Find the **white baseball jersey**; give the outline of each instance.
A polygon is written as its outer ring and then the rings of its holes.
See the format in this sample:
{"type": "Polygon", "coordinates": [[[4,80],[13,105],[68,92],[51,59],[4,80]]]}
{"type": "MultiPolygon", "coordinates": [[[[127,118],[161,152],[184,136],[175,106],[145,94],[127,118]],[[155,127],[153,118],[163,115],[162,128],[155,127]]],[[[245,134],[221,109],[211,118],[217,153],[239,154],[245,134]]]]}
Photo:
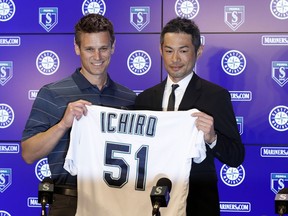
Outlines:
{"type": "Polygon", "coordinates": [[[70,146],[65,161],[64,168],[73,175],[77,175],[78,187],[78,197],[77,216],[147,216],[152,215],[152,206],[150,198],[151,189],[161,177],[167,177],[172,183],[169,205],[160,209],[162,216],[186,216],[186,199],[188,194],[189,180],[192,159],[199,164],[206,158],[206,149],[202,130],[198,131],[194,124],[195,118],[190,114],[199,110],[194,109],[187,111],[168,112],[158,111],[138,111],[122,110],[93,105],[87,106],[88,110],[87,116],[83,116],[79,121],[75,120],[72,127],[70,146]]]}

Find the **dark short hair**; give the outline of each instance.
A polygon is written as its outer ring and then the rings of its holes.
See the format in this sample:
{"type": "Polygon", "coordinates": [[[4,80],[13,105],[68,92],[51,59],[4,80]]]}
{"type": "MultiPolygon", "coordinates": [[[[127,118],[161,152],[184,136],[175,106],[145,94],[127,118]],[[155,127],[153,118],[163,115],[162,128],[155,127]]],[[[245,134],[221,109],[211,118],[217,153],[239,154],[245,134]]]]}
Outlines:
{"type": "Polygon", "coordinates": [[[109,32],[111,41],[111,47],[115,40],[114,29],[112,22],[105,17],[99,14],[92,13],[84,16],[83,16],[75,26],[75,40],[76,44],[80,47],[80,37],[82,33],[88,33],[109,32]]]}
{"type": "Polygon", "coordinates": [[[160,41],[161,47],[164,42],[164,37],[166,33],[183,33],[190,34],[191,36],[193,46],[194,45],[196,53],[201,45],[200,32],[199,28],[195,22],[186,18],[184,18],[178,17],[171,20],[166,24],[162,30],[160,37],[160,41]]]}

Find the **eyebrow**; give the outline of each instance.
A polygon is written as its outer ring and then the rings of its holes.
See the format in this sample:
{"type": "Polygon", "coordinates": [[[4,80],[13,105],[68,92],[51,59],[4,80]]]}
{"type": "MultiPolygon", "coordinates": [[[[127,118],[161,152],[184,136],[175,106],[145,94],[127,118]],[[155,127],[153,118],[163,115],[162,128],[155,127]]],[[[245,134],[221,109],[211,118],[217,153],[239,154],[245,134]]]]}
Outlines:
{"type": "MultiPolygon", "coordinates": [[[[190,47],[186,45],[183,46],[179,47],[179,49],[188,48],[190,47]]],[[[174,49],[171,47],[166,45],[166,46],[163,47],[165,48],[174,49]]]]}

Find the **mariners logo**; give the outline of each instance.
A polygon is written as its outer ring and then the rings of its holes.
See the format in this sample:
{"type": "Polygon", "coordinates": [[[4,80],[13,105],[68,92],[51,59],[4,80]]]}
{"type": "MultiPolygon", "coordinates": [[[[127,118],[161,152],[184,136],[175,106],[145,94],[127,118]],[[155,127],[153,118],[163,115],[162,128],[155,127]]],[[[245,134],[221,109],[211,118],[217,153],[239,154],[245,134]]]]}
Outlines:
{"type": "Polygon", "coordinates": [[[243,166],[241,165],[236,168],[227,166],[228,165],[223,165],[220,171],[220,175],[223,182],[227,185],[232,187],[240,185],[243,181],[245,177],[245,171],[243,166]]]}
{"type": "Polygon", "coordinates": [[[38,162],[35,167],[35,174],[37,178],[41,181],[46,177],[50,177],[51,175],[51,174],[47,158],[44,158],[39,161],[38,162]]]}
{"type": "Polygon", "coordinates": [[[269,122],[272,128],[278,131],[282,132],[288,130],[288,107],[284,106],[283,104],[272,109],[269,115],[269,122]]]}
{"type": "Polygon", "coordinates": [[[141,50],[137,50],[130,54],[127,60],[127,66],[131,73],[135,74],[136,75],[143,75],[147,73],[150,70],[152,63],[150,56],[145,51],[141,50]]]}
{"type": "Polygon", "coordinates": [[[11,61],[0,61],[0,83],[3,87],[13,76],[13,62],[11,61]]]}
{"type": "Polygon", "coordinates": [[[57,25],[58,21],[58,8],[56,7],[49,7],[45,8],[39,8],[39,24],[48,32],[57,25]]]}
{"type": "Polygon", "coordinates": [[[271,190],[276,194],[282,189],[286,187],[288,187],[288,173],[271,173],[271,190]]]}
{"type": "Polygon", "coordinates": [[[288,69],[288,61],[273,61],[272,64],[272,77],[277,83],[278,84],[282,87],[288,82],[288,75],[287,77],[288,69]]]}
{"type": "Polygon", "coordinates": [[[18,36],[0,36],[0,46],[20,46],[21,42],[21,38],[18,36]]]}
{"type": "Polygon", "coordinates": [[[246,64],[246,59],[244,55],[239,51],[235,50],[230,50],[223,55],[221,62],[222,68],[226,74],[227,73],[228,75],[235,76],[240,74],[245,70],[246,64]]]}
{"type": "Polygon", "coordinates": [[[0,192],[3,193],[12,183],[12,169],[8,168],[0,168],[0,192]]]}
{"type": "Polygon", "coordinates": [[[238,128],[239,134],[242,135],[243,133],[243,129],[244,121],[243,117],[236,116],[236,120],[238,128]]]}
{"type": "Polygon", "coordinates": [[[149,24],[150,20],[150,7],[130,7],[130,23],[139,31],[141,31],[145,26],[149,24]]]}
{"type": "Polygon", "coordinates": [[[272,0],[270,4],[270,10],[273,16],[278,19],[285,20],[283,19],[288,19],[288,1],[286,0],[272,0]]]}
{"type": "Polygon", "coordinates": [[[196,0],[177,0],[175,4],[175,12],[177,15],[178,16],[183,18],[192,19],[196,17],[200,9],[200,6],[198,1],[196,0]]]}
{"type": "Polygon", "coordinates": [[[10,126],[13,123],[14,119],[14,112],[13,110],[9,105],[5,104],[0,104],[0,128],[6,128],[10,126]]]}
{"type": "Polygon", "coordinates": [[[82,11],[83,15],[94,13],[97,14],[104,15],[106,11],[106,5],[104,0],[84,0],[83,4],[82,5],[82,11]]]}
{"type": "Polygon", "coordinates": [[[0,21],[4,22],[9,20],[14,16],[16,9],[14,2],[11,0],[0,0],[0,21]]]}
{"type": "Polygon", "coordinates": [[[38,71],[44,75],[51,75],[55,73],[58,69],[60,64],[60,62],[59,58],[56,53],[50,50],[45,50],[39,54],[36,60],[36,64],[38,71]]]}
{"type": "Polygon", "coordinates": [[[11,216],[7,211],[1,210],[0,211],[0,216],[11,216]]]}
{"type": "Polygon", "coordinates": [[[244,23],[245,19],[245,6],[225,6],[224,9],[225,16],[224,21],[233,31],[236,31],[237,28],[244,23]]]}

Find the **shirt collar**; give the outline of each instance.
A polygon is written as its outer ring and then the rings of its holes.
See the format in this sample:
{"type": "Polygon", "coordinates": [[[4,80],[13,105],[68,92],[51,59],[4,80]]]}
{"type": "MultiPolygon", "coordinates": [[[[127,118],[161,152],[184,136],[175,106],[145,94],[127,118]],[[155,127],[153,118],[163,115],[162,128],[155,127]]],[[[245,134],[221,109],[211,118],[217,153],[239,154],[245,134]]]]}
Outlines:
{"type": "MultiPolygon", "coordinates": [[[[193,72],[191,73],[177,83],[178,85],[179,83],[179,87],[177,88],[178,90],[182,89],[186,89],[189,83],[193,76],[193,73],[195,72],[193,72]]],[[[170,76],[168,76],[166,84],[166,88],[169,87],[171,87],[172,83],[173,84],[175,83],[171,80],[170,76]]]]}
{"type": "MultiPolygon", "coordinates": [[[[75,72],[73,73],[72,77],[75,82],[80,89],[86,89],[92,87],[96,87],[92,85],[83,75],[80,71],[81,68],[77,68],[75,72]]],[[[112,86],[113,84],[112,80],[110,78],[109,74],[107,74],[107,81],[103,89],[106,87],[112,86]]]]}

